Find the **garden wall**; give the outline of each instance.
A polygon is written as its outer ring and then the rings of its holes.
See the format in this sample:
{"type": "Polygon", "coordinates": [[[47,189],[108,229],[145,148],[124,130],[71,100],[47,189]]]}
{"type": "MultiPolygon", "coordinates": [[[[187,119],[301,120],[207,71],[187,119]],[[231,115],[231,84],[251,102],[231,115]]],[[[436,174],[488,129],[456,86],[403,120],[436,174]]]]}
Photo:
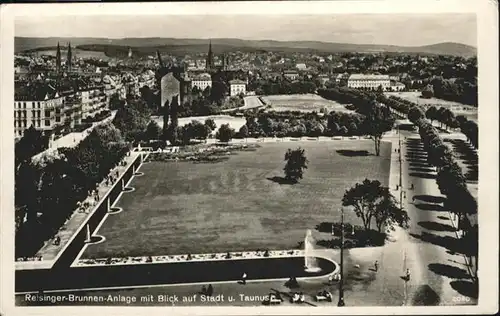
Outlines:
{"type": "Polygon", "coordinates": [[[93,212],[80,227],[78,231],[61,252],[56,259],[52,269],[56,269],[69,267],[83,247],[85,242],[87,231],[86,227],[88,223],[90,230],[92,233],[97,227],[107,213],[108,211],[108,199],[110,207],[122,191],[124,186],[130,179],[133,175],[134,170],[137,170],[141,163],[141,158],[139,155],[119,178],[108,192],[100,200],[93,212]]]}
{"type": "Polygon", "coordinates": [[[322,271],[311,273],[304,271],[304,257],[288,257],[286,258],[267,258],[188,262],[121,265],[86,267],[76,267],[47,270],[25,270],[16,272],[16,279],[15,292],[27,292],[43,290],[70,289],[81,289],[126,286],[130,287],[144,285],[191,283],[196,282],[239,281],[243,273],[247,274],[248,280],[257,279],[268,279],[296,277],[311,277],[329,274],[336,269],[337,264],[322,258],[317,258],[318,265],[322,271]]]}

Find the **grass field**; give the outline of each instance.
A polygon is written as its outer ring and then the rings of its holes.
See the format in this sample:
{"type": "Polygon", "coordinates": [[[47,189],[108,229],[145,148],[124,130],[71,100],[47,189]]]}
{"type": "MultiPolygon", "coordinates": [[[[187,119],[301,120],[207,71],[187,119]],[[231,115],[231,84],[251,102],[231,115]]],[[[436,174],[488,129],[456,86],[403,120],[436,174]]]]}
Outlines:
{"type": "Polygon", "coordinates": [[[268,104],[272,106],[272,111],[295,111],[310,112],[315,111],[319,112],[322,108],[326,108],[330,111],[347,112],[352,112],[344,107],[344,106],[334,101],[327,100],[317,95],[313,94],[298,94],[296,95],[274,95],[262,97],[268,104]]]}
{"type": "MultiPolygon", "coordinates": [[[[212,164],[181,162],[150,162],[140,167],[145,176],[134,178],[130,185],[136,188],[134,192],[124,194],[117,205],[124,208],[124,212],[109,216],[97,233],[106,237],[106,242],[88,247],[81,258],[98,258],[110,256],[124,256],[199,253],[265,249],[287,249],[296,247],[304,238],[306,229],[312,229],[322,221],[340,221],[338,210],[345,190],[365,178],[376,179],[387,185],[390,165],[390,144],[382,143],[381,157],[371,156],[342,156],[336,150],[366,150],[373,153],[373,144],[370,140],[352,141],[265,143],[255,152],[239,152],[226,161],[212,164]],[[286,149],[299,147],[306,148],[306,154],[310,162],[302,181],[295,185],[279,184],[269,179],[283,175],[283,157],[286,149]]],[[[346,213],[346,221],[360,226],[361,221],[352,213],[346,213]]],[[[313,231],[314,238],[327,239],[329,235],[313,231]]]]}
{"type": "Polygon", "coordinates": [[[473,120],[477,122],[478,118],[478,113],[477,108],[472,107],[468,105],[463,104],[456,102],[439,99],[435,98],[427,99],[420,98],[421,92],[386,92],[385,94],[388,96],[396,96],[421,105],[425,104],[429,104],[433,105],[437,107],[442,107],[449,108],[457,115],[463,115],[469,119],[473,120]]]}

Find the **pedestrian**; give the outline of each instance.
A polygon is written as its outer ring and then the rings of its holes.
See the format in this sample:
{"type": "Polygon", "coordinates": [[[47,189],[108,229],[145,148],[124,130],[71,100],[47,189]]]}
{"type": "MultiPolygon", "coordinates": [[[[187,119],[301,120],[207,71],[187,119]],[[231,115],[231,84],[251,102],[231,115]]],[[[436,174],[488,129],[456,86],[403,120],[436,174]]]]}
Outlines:
{"type": "Polygon", "coordinates": [[[207,287],[206,289],[205,285],[203,285],[201,290],[201,294],[205,295],[206,293],[207,295],[207,287]]]}
{"type": "Polygon", "coordinates": [[[245,273],[244,272],[241,279],[242,283],[242,284],[246,284],[247,274],[245,273]]]}
{"type": "Polygon", "coordinates": [[[410,281],[410,271],[408,268],[406,271],[406,280],[407,282],[410,281]]]}
{"type": "Polygon", "coordinates": [[[207,294],[208,296],[212,296],[214,291],[213,286],[210,284],[209,283],[207,290],[207,294]]]}
{"type": "Polygon", "coordinates": [[[412,182],[411,186],[411,190],[414,190],[414,184],[412,182]]]}
{"type": "Polygon", "coordinates": [[[378,270],[378,261],[375,261],[374,266],[375,272],[379,271],[378,270]]]}

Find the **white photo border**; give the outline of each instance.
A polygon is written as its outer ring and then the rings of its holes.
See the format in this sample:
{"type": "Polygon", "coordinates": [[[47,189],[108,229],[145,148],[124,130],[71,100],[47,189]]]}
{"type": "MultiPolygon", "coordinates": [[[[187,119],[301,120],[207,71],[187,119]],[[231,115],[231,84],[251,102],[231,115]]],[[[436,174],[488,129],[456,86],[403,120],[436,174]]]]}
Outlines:
{"type": "Polygon", "coordinates": [[[376,0],[372,1],[295,1],[273,2],[244,2],[110,3],[10,4],[1,6],[0,85],[1,89],[0,114],[0,180],[0,315],[51,315],[58,314],[87,315],[133,315],[145,313],[152,315],[254,315],[259,314],[274,315],[283,314],[294,315],[307,314],[311,315],[418,314],[473,314],[498,312],[498,130],[498,2],[491,0],[468,1],[464,0],[428,0],[410,1],[376,0]],[[479,101],[481,108],[479,112],[480,163],[479,174],[479,255],[479,298],[477,306],[398,307],[316,307],[312,308],[282,307],[137,307],[16,307],[14,303],[14,166],[14,132],[13,125],[14,85],[13,79],[14,35],[14,21],[16,16],[39,16],[82,15],[158,15],[158,11],[170,15],[195,15],[206,14],[212,15],[260,14],[345,14],[362,13],[379,14],[402,13],[475,13],[477,18],[479,101]]]}

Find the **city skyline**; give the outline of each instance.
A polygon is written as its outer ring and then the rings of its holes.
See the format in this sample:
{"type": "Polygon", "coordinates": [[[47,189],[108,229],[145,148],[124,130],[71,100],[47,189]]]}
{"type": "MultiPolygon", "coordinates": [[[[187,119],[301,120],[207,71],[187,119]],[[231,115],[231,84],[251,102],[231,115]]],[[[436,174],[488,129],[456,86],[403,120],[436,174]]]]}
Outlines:
{"type": "Polygon", "coordinates": [[[147,38],[151,37],[184,39],[235,38],[245,40],[306,41],[317,41],[335,43],[364,44],[405,46],[421,46],[447,42],[454,42],[477,47],[477,23],[475,14],[389,14],[364,14],[337,14],[335,15],[224,15],[142,16],[143,22],[137,24],[137,17],[123,16],[58,16],[56,20],[52,17],[18,17],[15,22],[15,36],[20,37],[82,37],[115,39],[126,38],[147,38]],[[131,23],[131,19],[135,19],[135,23],[131,23]],[[60,25],[68,26],[61,29],[60,25]]]}

